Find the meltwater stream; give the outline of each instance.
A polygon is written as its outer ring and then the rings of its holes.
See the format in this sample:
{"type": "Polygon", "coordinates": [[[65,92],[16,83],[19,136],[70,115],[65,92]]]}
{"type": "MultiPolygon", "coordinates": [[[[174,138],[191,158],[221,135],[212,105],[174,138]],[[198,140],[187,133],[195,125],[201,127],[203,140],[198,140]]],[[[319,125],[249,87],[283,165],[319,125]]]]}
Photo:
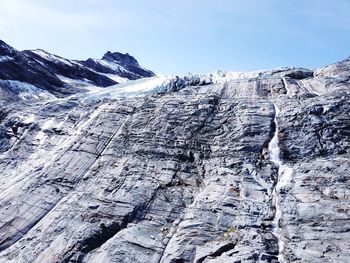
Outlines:
{"type": "Polygon", "coordinates": [[[275,213],[273,221],[273,233],[276,237],[278,241],[278,260],[282,263],[286,262],[283,256],[284,245],[283,236],[282,230],[279,223],[282,217],[282,212],[281,201],[280,190],[284,187],[290,182],[293,170],[287,166],[283,164],[280,158],[280,152],[278,135],[279,133],[278,116],[280,111],[276,104],[274,104],[275,114],[274,118],[275,130],[274,135],[268,146],[270,160],[277,166],[278,170],[278,175],[277,182],[273,190],[273,201],[275,208],[275,213]]]}

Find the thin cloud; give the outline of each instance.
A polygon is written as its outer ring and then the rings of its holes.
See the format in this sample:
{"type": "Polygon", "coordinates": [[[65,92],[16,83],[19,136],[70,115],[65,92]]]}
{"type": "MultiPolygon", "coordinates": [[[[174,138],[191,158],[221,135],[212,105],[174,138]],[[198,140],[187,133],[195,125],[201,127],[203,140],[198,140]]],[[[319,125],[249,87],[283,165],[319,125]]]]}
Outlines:
{"type": "Polygon", "coordinates": [[[310,2],[306,7],[298,11],[298,13],[317,25],[322,25],[322,27],[334,28],[339,30],[342,29],[349,29],[350,23],[350,19],[349,15],[350,11],[350,1],[346,0],[339,0],[335,2],[322,0],[319,0],[314,2],[310,2]]]}
{"type": "MultiPolygon", "coordinates": [[[[54,9],[45,5],[29,0],[0,0],[0,33],[2,34],[21,29],[27,26],[37,26],[38,30],[41,28],[51,28],[55,30],[64,30],[78,32],[87,32],[92,28],[107,26],[111,22],[108,17],[104,17],[100,13],[88,12],[70,12],[54,9]]],[[[116,23],[114,24],[118,26],[118,22],[125,22],[126,18],[124,14],[119,14],[113,19],[116,23]]]]}

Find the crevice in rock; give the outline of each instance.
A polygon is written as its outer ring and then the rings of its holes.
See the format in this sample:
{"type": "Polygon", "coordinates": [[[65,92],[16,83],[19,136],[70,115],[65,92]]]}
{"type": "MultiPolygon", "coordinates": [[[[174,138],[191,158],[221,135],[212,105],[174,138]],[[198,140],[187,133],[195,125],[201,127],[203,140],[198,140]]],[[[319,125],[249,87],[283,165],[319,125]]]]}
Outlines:
{"type": "Polygon", "coordinates": [[[277,263],[278,261],[278,257],[274,255],[264,254],[261,257],[261,261],[271,263],[277,263]]]}
{"type": "Polygon", "coordinates": [[[222,255],[222,254],[231,250],[235,248],[236,243],[229,243],[227,244],[226,244],[221,247],[214,252],[205,256],[204,256],[196,261],[196,263],[200,263],[204,262],[207,257],[218,257],[222,255]]]}

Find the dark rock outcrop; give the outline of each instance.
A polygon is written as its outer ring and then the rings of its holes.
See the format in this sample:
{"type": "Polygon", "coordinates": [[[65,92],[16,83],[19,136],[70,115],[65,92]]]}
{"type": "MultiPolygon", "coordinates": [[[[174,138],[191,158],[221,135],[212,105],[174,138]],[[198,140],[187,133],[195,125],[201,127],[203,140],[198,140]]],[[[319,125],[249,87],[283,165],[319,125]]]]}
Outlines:
{"type": "Polygon", "coordinates": [[[80,63],[87,67],[92,69],[97,72],[107,74],[114,74],[126,78],[133,80],[145,77],[151,77],[156,75],[153,72],[140,67],[136,59],[128,54],[124,54],[117,52],[113,53],[109,51],[100,59],[102,60],[90,59],[84,61],[80,61],[80,63]]]}
{"type": "Polygon", "coordinates": [[[104,60],[114,62],[118,62],[120,65],[127,66],[139,67],[139,65],[136,59],[128,54],[129,53],[124,54],[117,52],[113,53],[109,51],[101,58],[104,60]]]}

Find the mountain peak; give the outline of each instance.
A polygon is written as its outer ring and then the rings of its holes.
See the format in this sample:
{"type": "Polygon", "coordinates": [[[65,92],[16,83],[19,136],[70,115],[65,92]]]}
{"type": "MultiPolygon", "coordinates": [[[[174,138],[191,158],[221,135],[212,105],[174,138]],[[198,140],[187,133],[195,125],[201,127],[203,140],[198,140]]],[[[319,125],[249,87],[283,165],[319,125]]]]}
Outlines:
{"type": "Polygon", "coordinates": [[[113,52],[109,51],[101,58],[104,60],[106,60],[112,62],[116,62],[120,64],[121,65],[125,65],[139,67],[139,65],[136,59],[132,56],[127,53],[125,54],[117,52],[113,52]]]}

